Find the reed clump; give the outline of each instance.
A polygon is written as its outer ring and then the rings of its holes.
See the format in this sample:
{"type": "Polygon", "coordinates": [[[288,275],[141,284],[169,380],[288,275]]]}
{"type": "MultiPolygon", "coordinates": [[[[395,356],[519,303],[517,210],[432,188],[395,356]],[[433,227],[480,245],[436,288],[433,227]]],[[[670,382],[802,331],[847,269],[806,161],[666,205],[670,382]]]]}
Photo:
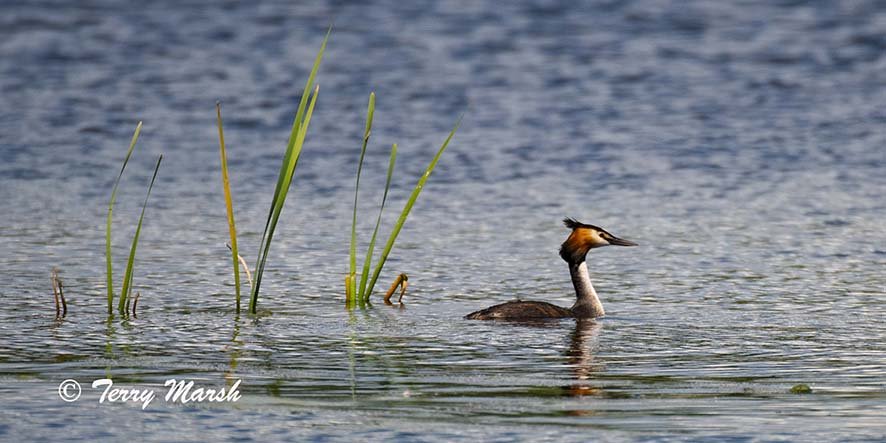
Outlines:
{"type": "MultiPolygon", "coordinates": [[[[118,311],[122,316],[127,316],[132,312],[131,301],[134,263],[141,230],[147,206],[163,157],[161,154],[156,163],[131,244],[122,284],[122,288],[118,298],[118,311]]],[[[111,233],[113,208],[115,204],[117,190],[124,171],[134,150],[142,128],[142,122],[139,122],[134,132],[121,168],[113,186],[108,208],[106,224],[106,268],[107,300],[108,316],[113,315],[113,303],[115,294],[113,287],[113,270],[111,246],[111,233]]]]}
{"type": "MultiPolygon", "coordinates": [[[[457,130],[461,121],[460,117],[419,179],[390,233],[380,256],[374,268],[371,265],[377,236],[388,193],[397,156],[397,144],[392,145],[383,195],[374,229],[368,247],[358,280],[357,271],[356,248],[357,238],[356,231],[358,198],[363,164],[371,132],[375,106],[375,93],[370,93],[366,122],[359,161],[357,169],[349,257],[349,272],[345,278],[346,305],[351,306],[368,304],[375,285],[405,222],[426,183],[457,130]]],[[[385,299],[387,303],[397,286],[402,286],[401,300],[405,292],[407,279],[404,274],[400,274],[385,299]]]]}
{"type": "MultiPolygon", "coordinates": [[[[297,166],[314,110],[320,87],[314,83],[319,69],[331,31],[331,27],[326,35],[316,56],[298,106],[282,162],[270,208],[259,246],[258,256],[254,270],[254,278],[250,278],[250,293],[249,312],[253,314],[257,313],[257,307],[263,274],[266,266],[275,231],[297,166]]],[[[239,268],[242,263],[248,274],[248,268],[240,256],[236,238],[232,198],[230,188],[220,108],[218,105],[217,114],[220,148],[222,177],[227,210],[235,289],[235,301],[237,312],[240,312],[240,302],[241,286],[239,268]]]]}

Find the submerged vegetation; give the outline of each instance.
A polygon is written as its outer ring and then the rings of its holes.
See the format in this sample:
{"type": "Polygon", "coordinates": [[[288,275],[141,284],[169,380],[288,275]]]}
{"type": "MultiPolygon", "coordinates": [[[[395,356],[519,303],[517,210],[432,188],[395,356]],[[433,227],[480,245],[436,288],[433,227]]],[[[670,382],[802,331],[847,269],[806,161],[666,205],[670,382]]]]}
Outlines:
{"type": "MultiPolygon", "coordinates": [[[[134,263],[141,227],[142,227],[147,205],[163,157],[161,154],[156,163],[131,244],[118,303],[118,312],[125,317],[131,312],[131,298],[134,263]]],[[[124,171],[133,152],[142,128],[142,122],[139,122],[135,130],[121,168],[113,186],[109,204],[106,225],[106,265],[107,299],[108,314],[113,316],[113,301],[114,297],[113,282],[113,270],[111,246],[111,234],[113,207],[115,203],[117,190],[124,171]]]]}
{"type": "MultiPolygon", "coordinates": [[[[370,137],[375,105],[375,96],[372,92],[369,99],[365,129],[357,170],[350,247],[350,265],[349,272],[345,279],[346,304],[351,307],[357,304],[364,305],[369,303],[370,296],[398,236],[410,212],[427,181],[446,148],[460,125],[460,117],[433,158],[413,190],[391,232],[376,265],[370,274],[371,265],[376,239],[390,186],[397,155],[397,144],[392,145],[384,192],[375,226],[369,244],[358,283],[356,272],[356,248],[357,238],[356,231],[359,188],[363,162],[370,137]]],[[[406,274],[400,274],[385,299],[386,303],[395,289],[402,284],[401,299],[406,287],[406,274]]]]}

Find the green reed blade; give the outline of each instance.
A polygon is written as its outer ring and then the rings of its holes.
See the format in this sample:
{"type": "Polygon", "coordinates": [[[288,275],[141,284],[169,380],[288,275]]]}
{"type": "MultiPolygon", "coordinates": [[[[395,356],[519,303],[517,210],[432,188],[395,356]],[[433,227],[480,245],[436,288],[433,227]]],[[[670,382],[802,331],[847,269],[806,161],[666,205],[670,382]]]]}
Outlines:
{"type": "Polygon", "coordinates": [[[397,153],[397,145],[395,142],[392,147],[384,192],[377,220],[368,248],[361,275],[359,296],[363,302],[367,302],[370,294],[366,292],[368,276],[370,271],[372,255],[373,255],[376,239],[385,205],[386,200],[390,186],[392,177],[392,173],[395,165],[397,153]]]}
{"type": "Polygon", "coordinates": [[[308,100],[313,84],[314,78],[319,66],[329,35],[328,31],[319,51],[313,67],[300,100],[296,115],[294,119],[283,160],[280,168],[272,202],[261,242],[261,244],[264,244],[275,206],[283,187],[284,180],[287,175],[288,169],[294,149],[294,145],[303,122],[305,106],[308,100]]]}
{"type": "Polygon", "coordinates": [[[274,230],[285,200],[300,153],[318,90],[313,84],[325,51],[326,45],[332,29],[331,26],[327,32],[316,57],[301,98],[285,153],[265,227],[262,237],[256,265],[254,283],[251,290],[250,307],[250,312],[255,313],[257,308],[257,302],[260,285],[274,230]],[[307,105],[310,95],[310,106],[307,105]],[[309,93],[313,88],[314,94],[309,93]],[[308,110],[305,116],[306,105],[308,110]]]}
{"type": "Polygon", "coordinates": [[[239,260],[236,231],[232,200],[226,155],[226,151],[223,130],[220,107],[220,103],[217,103],[217,121],[219,136],[221,164],[221,169],[229,232],[231,241],[230,243],[233,261],[233,270],[235,286],[235,294],[236,312],[240,314],[241,304],[241,287],[239,267],[239,260]]]}
{"type": "Polygon", "coordinates": [[[356,290],[356,243],[357,239],[356,232],[357,214],[358,196],[361,173],[364,159],[368,143],[370,136],[375,104],[375,95],[373,91],[370,95],[369,99],[365,129],[358,166],[355,189],[350,249],[350,260],[349,275],[355,277],[350,279],[351,286],[348,291],[349,296],[349,300],[353,301],[352,299],[359,296],[356,290]]]}
{"type": "Polygon", "coordinates": [[[256,267],[254,283],[250,304],[250,312],[255,314],[257,309],[257,301],[261,280],[267,259],[274,232],[283,208],[285,201],[304,142],[319,92],[319,85],[315,87],[309,103],[301,129],[296,136],[291,153],[285,157],[289,159],[282,185],[276,199],[272,203],[271,219],[267,225],[260,251],[260,257],[256,267]]]}
{"type": "Polygon", "coordinates": [[[109,203],[106,227],[106,268],[107,292],[108,314],[113,315],[113,301],[114,293],[113,288],[112,269],[111,235],[112,215],[113,207],[115,203],[117,189],[123,173],[133,151],[139,136],[142,127],[142,123],[140,120],[134,132],[120,171],[115,181],[109,203]]]}
{"type": "Polygon", "coordinates": [[[261,256],[257,268],[255,282],[250,303],[250,311],[255,314],[259,286],[276,226],[282,211],[286,196],[288,192],[304,141],[319,90],[319,86],[316,86],[310,98],[310,104],[307,111],[304,122],[298,126],[303,126],[304,130],[299,131],[292,145],[292,150],[284,157],[288,159],[287,167],[284,172],[283,181],[280,192],[272,203],[271,219],[269,220],[261,249],[261,256]]]}
{"type": "Polygon", "coordinates": [[[163,156],[160,155],[156,164],[139,219],[132,242],[129,256],[126,267],[123,283],[123,287],[121,291],[118,309],[121,315],[127,315],[127,309],[129,296],[132,288],[133,268],[135,255],[141,229],[147,205],[163,156]]]}
{"type": "Polygon", "coordinates": [[[368,284],[368,287],[364,297],[367,301],[371,294],[375,284],[398,235],[404,224],[413,206],[434,168],[460,125],[463,115],[460,116],[455,125],[419,180],[398,219],[395,226],[388,239],[379,261],[374,269],[372,277],[368,284]]]}

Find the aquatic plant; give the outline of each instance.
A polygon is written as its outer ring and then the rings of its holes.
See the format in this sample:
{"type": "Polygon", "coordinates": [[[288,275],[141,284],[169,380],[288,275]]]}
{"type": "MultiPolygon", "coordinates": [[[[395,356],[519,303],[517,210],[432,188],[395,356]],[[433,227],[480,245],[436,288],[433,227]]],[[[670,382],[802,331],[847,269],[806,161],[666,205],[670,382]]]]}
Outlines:
{"type": "MultiPolygon", "coordinates": [[[[385,205],[397,156],[397,144],[392,145],[385,187],[376,223],[367,251],[358,286],[356,272],[356,239],[357,207],[360,178],[362,171],[362,166],[371,132],[372,121],[374,116],[375,96],[372,92],[369,100],[366,123],[356,179],[350,250],[350,264],[349,273],[345,279],[346,304],[350,306],[368,303],[375,285],[398,236],[411,210],[435,167],[461,123],[460,117],[418,181],[391,232],[377,263],[370,274],[371,263],[377,235],[385,205]]],[[[401,274],[392,286],[391,295],[396,287],[401,285],[405,293],[406,281],[405,274],[401,274]]],[[[386,301],[391,297],[387,294],[386,301]]]]}
{"type": "MultiPolygon", "coordinates": [[[[252,277],[248,266],[244,258],[238,252],[237,258],[241,266],[247,277],[247,281],[251,287],[253,283],[252,277]]],[[[230,244],[226,243],[226,246],[229,250],[233,250],[230,244]]]]}
{"type": "Polygon", "coordinates": [[[108,314],[113,315],[113,305],[114,291],[113,289],[111,241],[111,232],[113,207],[115,203],[117,190],[121,178],[131,156],[141,131],[142,123],[140,120],[134,132],[127,152],[123,162],[122,166],[113,186],[109,204],[106,225],[106,272],[107,300],[108,314]]]}
{"type": "Polygon", "coordinates": [[[385,294],[383,298],[385,305],[392,305],[390,300],[393,295],[399,286],[400,292],[398,299],[398,303],[402,306],[402,299],[406,292],[408,285],[408,277],[406,273],[401,273],[394,281],[388,290],[385,294]]]}
{"type": "Polygon", "coordinates": [[[330,27],[317,54],[304,89],[292,127],[290,136],[284,156],[261,241],[255,270],[254,281],[252,286],[249,310],[255,315],[257,308],[257,303],[263,274],[272,242],[275,229],[282,211],[285,201],[305,139],[319,91],[319,86],[314,86],[314,80],[319,69],[331,30],[330,27]]]}
{"type": "Polygon", "coordinates": [[[239,262],[241,258],[238,253],[236,230],[228,170],[224,138],[221,114],[221,105],[217,102],[216,104],[221,163],[221,171],[229,230],[230,238],[230,242],[229,246],[232,252],[233,266],[233,273],[235,285],[235,298],[236,312],[240,314],[241,306],[241,288],[239,266],[239,262]]]}
{"type": "MultiPolygon", "coordinates": [[[[366,257],[363,264],[360,281],[359,288],[356,287],[356,275],[352,274],[351,283],[353,286],[351,292],[351,301],[358,301],[365,304],[368,300],[369,294],[366,293],[371,262],[375,246],[376,240],[390,185],[397,154],[397,144],[393,144],[390,156],[385,187],[379,212],[370,242],[367,249],[366,257]]],[[[357,238],[353,238],[354,243],[357,238]]],[[[357,193],[355,188],[355,197],[357,193]]],[[[356,223],[356,218],[353,222],[356,223]]]]}
{"type": "MultiPolygon", "coordinates": [[[[346,296],[349,301],[357,294],[357,285],[355,276],[357,263],[356,258],[356,226],[359,186],[363,163],[365,156],[366,150],[370,136],[375,104],[375,95],[372,91],[369,98],[365,128],[357,171],[354,202],[352,217],[352,225],[349,254],[350,258],[349,265],[349,272],[346,278],[346,296]]],[[[385,198],[388,189],[386,185],[385,194],[385,198]]],[[[374,242],[374,236],[373,241],[370,245],[370,249],[374,242]]]]}
{"type": "Polygon", "coordinates": [[[59,276],[59,272],[57,268],[52,268],[51,273],[51,281],[53,289],[56,312],[56,319],[60,319],[66,317],[67,311],[67,307],[66,300],[64,296],[63,283],[59,276]]]}
{"type": "Polygon", "coordinates": [[[801,384],[794,385],[794,386],[790,388],[789,392],[793,394],[808,394],[812,393],[812,390],[810,386],[806,384],[801,383],[801,384]]]}
{"type": "MultiPolygon", "coordinates": [[[[132,136],[129,147],[120,170],[113,186],[107,214],[106,227],[106,273],[108,314],[112,316],[114,295],[113,284],[113,269],[111,247],[111,234],[113,207],[115,203],[117,190],[124,171],[133,152],[142,128],[142,122],[139,122],[132,136]]],[[[130,311],[130,299],[132,288],[133,271],[135,255],[147,205],[163,156],[160,155],[156,164],[131,245],[118,303],[118,310],[121,315],[127,315],[130,311]]]]}
{"type": "Polygon", "coordinates": [[[124,276],[123,284],[118,303],[118,310],[120,314],[126,316],[130,311],[130,299],[132,288],[133,271],[135,255],[146,210],[147,204],[161,164],[163,157],[161,154],[157,161],[142,208],[133,238],[124,276]]]}

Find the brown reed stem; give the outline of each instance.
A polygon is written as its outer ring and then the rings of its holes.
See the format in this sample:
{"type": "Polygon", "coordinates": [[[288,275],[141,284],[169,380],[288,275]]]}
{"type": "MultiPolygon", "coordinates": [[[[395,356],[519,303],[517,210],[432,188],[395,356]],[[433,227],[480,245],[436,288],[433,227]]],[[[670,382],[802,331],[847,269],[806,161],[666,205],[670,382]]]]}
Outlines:
{"type": "Polygon", "coordinates": [[[57,268],[52,268],[51,273],[51,282],[53,290],[54,298],[56,313],[56,319],[61,318],[61,312],[59,291],[59,287],[58,272],[57,268]]]}
{"type": "Polygon", "coordinates": [[[61,316],[62,318],[66,317],[67,311],[66,298],[65,300],[63,289],[63,283],[61,279],[57,280],[59,295],[59,297],[61,301],[62,307],[62,312],[61,316]]]}
{"type": "Polygon", "coordinates": [[[401,289],[400,294],[397,302],[402,304],[402,299],[406,291],[408,284],[408,277],[405,273],[401,273],[394,281],[386,293],[384,297],[384,303],[387,305],[392,305],[390,299],[398,287],[401,289]]]}

